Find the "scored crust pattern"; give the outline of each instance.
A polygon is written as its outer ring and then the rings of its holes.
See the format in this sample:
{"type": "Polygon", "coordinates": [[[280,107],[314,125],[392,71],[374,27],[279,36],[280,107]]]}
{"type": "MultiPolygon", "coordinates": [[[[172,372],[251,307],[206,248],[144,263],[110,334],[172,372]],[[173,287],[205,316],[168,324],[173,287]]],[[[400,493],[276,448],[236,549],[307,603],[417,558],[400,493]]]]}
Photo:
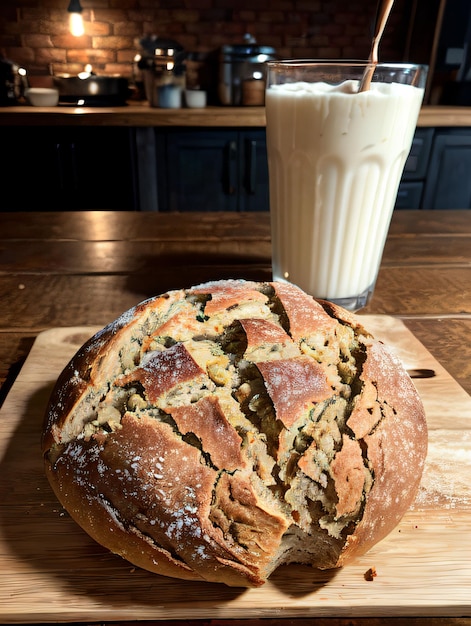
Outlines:
{"type": "Polygon", "coordinates": [[[330,303],[315,300],[293,285],[232,280],[212,282],[149,299],[127,312],[97,334],[81,348],[59,377],[47,410],[42,442],[47,476],[60,502],[77,522],[98,542],[136,565],[167,576],[224,583],[231,586],[260,586],[280,564],[303,563],[324,569],[342,566],[386,536],[394,528],[414,499],[422,473],[427,447],[427,432],[423,407],[412,382],[397,358],[365,329],[358,317],[330,303]]]}

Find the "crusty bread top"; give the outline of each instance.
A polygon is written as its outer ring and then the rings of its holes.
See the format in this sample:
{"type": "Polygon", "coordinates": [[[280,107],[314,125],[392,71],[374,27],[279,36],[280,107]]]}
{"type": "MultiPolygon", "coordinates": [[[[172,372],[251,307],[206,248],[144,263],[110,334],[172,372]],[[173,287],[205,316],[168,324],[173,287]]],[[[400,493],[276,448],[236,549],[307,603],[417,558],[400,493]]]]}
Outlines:
{"type": "Polygon", "coordinates": [[[328,302],[317,301],[291,284],[231,280],[214,282],[167,293],[139,304],[85,343],[62,373],[51,397],[44,426],[43,447],[47,475],[60,501],[75,519],[97,541],[137,565],[164,575],[244,586],[260,585],[280,563],[310,563],[319,568],[337,567],[370,548],[393,529],[415,497],[427,450],[427,432],[423,407],[412,382],[398,359],[363,327],[360,318],[328,302]]]}

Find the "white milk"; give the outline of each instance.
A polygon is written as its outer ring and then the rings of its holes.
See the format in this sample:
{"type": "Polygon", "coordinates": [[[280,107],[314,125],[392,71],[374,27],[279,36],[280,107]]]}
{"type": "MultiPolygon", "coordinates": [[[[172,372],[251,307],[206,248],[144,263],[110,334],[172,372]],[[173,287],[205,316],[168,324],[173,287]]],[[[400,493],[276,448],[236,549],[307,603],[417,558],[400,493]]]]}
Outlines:
{"type": "Polygon", "coordinates": [[[409,153],[423,97],[424,90],[404,84],[373,83],[369,91],[357,93],[357,81],[348,81],[339,86],[333,87],[323,83],[299,83],[271,86],[266,94],[267,142],[270,179],[270,205],[272,225],[274,280],[289,280],[316,297],[334,300],[356,296],[374,287],[405,161],[409,153]]]}

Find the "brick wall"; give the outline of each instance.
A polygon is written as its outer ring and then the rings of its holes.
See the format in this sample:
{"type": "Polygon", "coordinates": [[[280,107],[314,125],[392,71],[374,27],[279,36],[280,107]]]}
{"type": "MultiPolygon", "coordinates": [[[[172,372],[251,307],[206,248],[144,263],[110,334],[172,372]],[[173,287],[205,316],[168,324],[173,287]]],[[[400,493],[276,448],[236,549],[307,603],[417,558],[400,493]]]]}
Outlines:
{"type": "MultiPolygon", "coordinates": [[[[69,0],[0,0],[0,53],[25,67],[31,76],[48,73],[51,65],[55,72],[80,72],[86,63],[91,63],[97,73],[130,75],[133,59],[138,49],[139,38],[148,34],[170,37],[180,42],[188,52],[213,53],[223,44],[241,43],[244,33],[250,32],[260,44],[273,46],[280,57],[317,58],[365,58],[369,51],[371,25],[374,18],[377,0],[81,0],[86,33],[77,39],[68,33],[67,5],[69,0]]],[[[396,0],[381,47],[381,59],[385,61],[399,61],[403,59],[409,17],[408,13],[411,3],[406,0],[396,0]]]]}

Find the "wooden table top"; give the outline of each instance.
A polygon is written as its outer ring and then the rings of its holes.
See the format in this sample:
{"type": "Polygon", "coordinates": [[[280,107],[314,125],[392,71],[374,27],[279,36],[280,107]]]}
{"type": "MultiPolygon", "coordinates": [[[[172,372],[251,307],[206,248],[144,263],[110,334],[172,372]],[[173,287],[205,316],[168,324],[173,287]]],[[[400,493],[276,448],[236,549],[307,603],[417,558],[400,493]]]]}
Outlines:
{"type": "MultiPolygon", "coordinates": [[[[208,280],[224,278],[271,279],[269,214],[263,213],[232,214],[227,213],[183,214],[99,212],[43,213],[0,213],[0,406],[11,387],[37,335],[45,329],[68,326],[102,326],[139,301],[172,288],[184,287],[208,280]]],[[[471,394],[471,210],[451,211],[396,211],[393,217],[374,296],[362,313],[398,316],[419,340],[467,392],[471,394]]],[[[456,626],[471,625],[471,617],[427,617],[419,618],[306,618],[278,620],[228,620],[227,625],[268,626],[282,623],[288,626],[315,624],[323,626],[354,626],[361,624],[456,626]]],[[[220,626],[226,621],[216,619],[190,623],[220,626]]]]}
{"type": "MultiPolygon", "coordinates": [[[[46,328],[77,325],[104,325],[141,300],[169,289],[187,286],[211,279],[234,277],[267,280],[271,279],[269,215],[262,213],[234,214],[230,213],[178,214],[113,212],[37,213],[0,213],[0,384],[6,383],[7,389],[37,334],[46,328]]],[[[374,295],[364,313],[386,314],[400,317],[417,337],[467,391],[471,391],[471,210],[455,211],[396,211],[393,218],[374,295]]]]}

